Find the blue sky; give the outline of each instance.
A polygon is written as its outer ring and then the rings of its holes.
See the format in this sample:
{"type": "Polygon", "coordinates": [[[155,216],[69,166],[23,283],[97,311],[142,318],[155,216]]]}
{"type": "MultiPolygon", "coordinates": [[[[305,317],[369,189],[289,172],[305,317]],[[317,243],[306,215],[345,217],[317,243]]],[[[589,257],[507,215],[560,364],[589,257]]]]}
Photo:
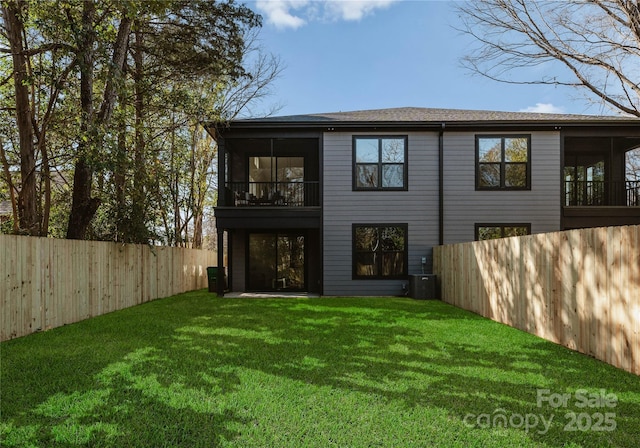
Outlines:
{"type": "Polygon", "coordinates": [[[243,3],[263,15],[264,23],[259,37],[266,50],[279,56],[285,68],[273,86],[273,93],[267,101],[281,105],[276,115],[301,114],[398,107],[421,107],[567,113],[599,113],[576,90],[546,86],[508,85],[472,75],[462,68],[460,61],[473,43],[471,38],[454,29],[459,20],[452,1],[382,0],[252,0],[243,3]]]}

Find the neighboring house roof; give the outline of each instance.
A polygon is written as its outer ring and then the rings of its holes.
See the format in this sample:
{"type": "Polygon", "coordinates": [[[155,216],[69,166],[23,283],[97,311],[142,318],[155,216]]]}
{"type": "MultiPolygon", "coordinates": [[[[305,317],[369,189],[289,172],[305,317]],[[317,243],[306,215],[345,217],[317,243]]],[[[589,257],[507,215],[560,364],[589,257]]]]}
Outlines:
{"type": "Polygon", "coordinates": [[[441,109],[409,107],[367,110],[345,112],[323,113],[245,119],[238,119],[231,121],[230,127],[315,127],[336,126],[340,127],[351,126],[399,126],[397,125],[440,127],[444,124],[448,126],[495,125],[521,124],[538,125],[625,125],[640,126],[640,119],[636,117],[622,116],[606,116],[517,112],[506,112],[475,110],[441,109]]]}

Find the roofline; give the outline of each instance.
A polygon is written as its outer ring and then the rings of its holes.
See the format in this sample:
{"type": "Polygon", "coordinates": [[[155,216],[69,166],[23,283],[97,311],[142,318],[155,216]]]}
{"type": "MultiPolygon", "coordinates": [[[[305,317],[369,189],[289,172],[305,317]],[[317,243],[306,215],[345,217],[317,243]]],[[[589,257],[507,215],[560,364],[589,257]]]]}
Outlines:
{"type": "Polygon", "coordinates": [[[205,128],[209,131],[219,135],[236,130],[240,131],[253,130],[281,130],[288,129],[331,132],[338,130],[344,131],[371,130],[386,130],[423,131],[427,130],[438,131],[443,129],[448,130],[508,129],[512,128],[538,130],[560,130],[568,128],[617,128],[638,127],[638,118],[632,118],[628,120],[618,118],[611,120],[599,119],[569,120],[556,119],[542,120],[504,120],[470,121],[365,121],[295,121],[278,121],[240,120],[223,123],[204,123],[205,128]]]}

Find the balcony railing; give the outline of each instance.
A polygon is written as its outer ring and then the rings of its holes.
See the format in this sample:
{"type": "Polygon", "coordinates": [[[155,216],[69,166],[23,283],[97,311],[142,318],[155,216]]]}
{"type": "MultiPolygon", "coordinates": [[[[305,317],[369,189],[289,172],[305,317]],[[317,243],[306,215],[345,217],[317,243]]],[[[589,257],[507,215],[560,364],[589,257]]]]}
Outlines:
{"type": "Polygon", "coordinates": [[[299,182],[232,182],[226,184],[225,193],[225,206],[255,206],[290,207],[302,207],[319,206],[319,181],[301,181],[299,182]]]}
{"type": "Polygon", "coordinates": [[[564,206],[619,206],[636,207],[640,206],[640,181],[623,181],[617,182],[595,181],[565,181],[564,188],[564,206]]]}

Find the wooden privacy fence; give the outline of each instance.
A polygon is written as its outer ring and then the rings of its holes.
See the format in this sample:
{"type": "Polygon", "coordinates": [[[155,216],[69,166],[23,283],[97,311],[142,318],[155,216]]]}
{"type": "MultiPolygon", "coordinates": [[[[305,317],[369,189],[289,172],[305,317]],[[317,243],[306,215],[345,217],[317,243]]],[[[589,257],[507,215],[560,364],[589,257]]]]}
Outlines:
{"type": "Polygon", "coordinates": [[[434,249],[434,271],[440,280],[442,297],[444,301],[589,355],[635,374],[640,374],[640,225],[576,230],[486,241],[441,246],[434,249]]]}
{"type": "Polygon", "coordinates": [[[132,306],[155,299],[205,287],[207,286],[206,266],[215,266],[217,260],[215,252],[200,250],[91,241],[66,240],[8,235],[0,235],[0,296],[1,314],[0,340],[5,340],[56,327],[132,306]]]}

